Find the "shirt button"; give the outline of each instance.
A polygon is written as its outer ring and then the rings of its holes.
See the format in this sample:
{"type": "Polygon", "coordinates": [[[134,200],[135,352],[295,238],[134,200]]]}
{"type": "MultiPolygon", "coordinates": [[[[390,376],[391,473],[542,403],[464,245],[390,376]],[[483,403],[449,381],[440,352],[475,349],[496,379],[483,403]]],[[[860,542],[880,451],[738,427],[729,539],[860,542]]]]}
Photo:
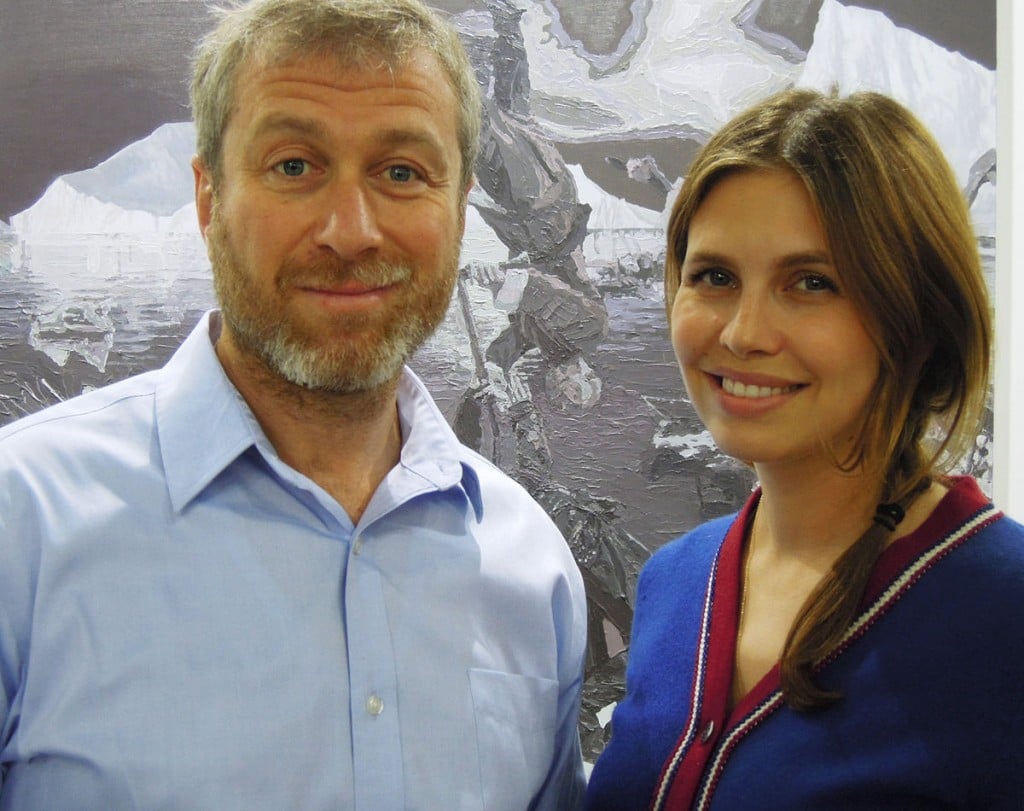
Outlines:
{"type": "Polygon", "coordinates": [[[701,743],[706,744],[711,740],[715,732],[715,722],[712,720],[707,723],[702,732],[700,737],[701,743]]]}
{"type": "Polygon", "coordinates": [[[384,711],[384,701],[379,695],[371,695],[366,702],[366,709],[369,714],[373,716],[378,716],[384,711]]]}
{"type": "Polygon", "coordinates": [[[363,540],[361,536],[357,536],[353,542],[352,551],[353,555],[358,556],[361,552],[363,545],[363,540]]]}

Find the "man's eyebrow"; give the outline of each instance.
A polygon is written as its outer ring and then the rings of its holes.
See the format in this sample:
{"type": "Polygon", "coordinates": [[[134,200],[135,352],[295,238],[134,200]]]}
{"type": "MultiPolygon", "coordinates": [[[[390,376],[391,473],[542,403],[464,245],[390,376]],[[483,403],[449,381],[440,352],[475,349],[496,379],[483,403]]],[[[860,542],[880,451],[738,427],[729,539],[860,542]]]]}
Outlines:
{"type": "Polygon", "coordinates": [[[276,133],[291,133],[313,137],[319,139],[327,138],[327,130],[323,123],[317,120],[285,113],[272,113],[259,120],[254,129],[254,134],[257,138],[276,133]]]}
{"type": "Polygon", "coordinates": [[[381,147],[388,148],[407,146],[422,146],[434,153],[439,160],[444,161],[446,154],[445,146],[435,134],[428,130],[401,128],[390,128],[381,132],[378,137],[378,142],[381,147]]]}
{"type": "MultiPolygon", "coordinates": [[[[327,126],[320,120],[287,113],[271,113],[258,121],[254,129],[254,139],[280,134],[294,134],[325,141],[330,138],[327,126]]],[[[384,149],[406,146],[422,146],[429,150],[438,162],[447,166],[446,149],[440,139],[430,130],[399,127],[384,130],[377,135],[377,144],[384,149]]]]}

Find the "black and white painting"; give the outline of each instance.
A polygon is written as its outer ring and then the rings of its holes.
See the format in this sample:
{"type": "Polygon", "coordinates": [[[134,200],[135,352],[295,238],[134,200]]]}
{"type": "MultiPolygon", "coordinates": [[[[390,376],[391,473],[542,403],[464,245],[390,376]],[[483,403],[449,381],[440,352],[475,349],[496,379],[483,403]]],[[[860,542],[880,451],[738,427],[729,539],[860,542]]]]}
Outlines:
{"type": "MultiPolygon", "coordinates": [[[[591,639],[581,731],[588,760],[603,748],[609,711],[622,692],[636,574],[653,549],[704,520],[737,508],[753,484],[750,472],[720,455],[684,397],[667,335],[661,286],[665,215],[697,148],[734,113],[770,93],[795,85],[888,92],[915,110],[939,138],[969,200],[990,283],[994,265],[996,151],[995,0],[539,0],[435,0],[463,34],[486,97],[483,147],[470,204],[460,277],[447,321],[414,361],[460,436],[524,483],[560,524],[584,573],[590,604],[591,639]]],[[[189,48],[210,21],[203,0],[0,0],[0,177],[0,423],[164,362],[213,300],[208,261],[196,224],[189,162],[195,146],[186,93],[189,48]]],[[[969,467],[991,489],[990,432],[980,437],[969,467]]]]}

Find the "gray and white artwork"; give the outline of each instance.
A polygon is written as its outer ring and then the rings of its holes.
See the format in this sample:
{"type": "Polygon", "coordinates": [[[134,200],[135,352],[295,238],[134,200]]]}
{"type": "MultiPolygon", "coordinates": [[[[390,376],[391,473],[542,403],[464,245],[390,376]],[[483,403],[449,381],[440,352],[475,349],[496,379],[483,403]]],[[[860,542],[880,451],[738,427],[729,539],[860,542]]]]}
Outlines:
{"type": "MultiPolygon", "coordinates": [[[[942,144],[968,197],[990,282],[994,264],[996,149],[995,1],[673,0],[437,0],[464,36],[486,98],[483,147],[469,209],[460,276],[447,320],[413,361],[461,437],[523,482],[559,523],[584,573],[590,604],[591,637],[581,731],[588,760],[604,747],[610,710],[622,693],[636,574],[653,549],[704,520],[737,508],[754,484],[750,471],[718,453],[684,396],[668,338],[661,287],[666,214],[696,149],[732,115],[765,95],[794,85],[887,92],[917,111],[942,144]]],[[[6,141],[4,178],[22,178],[0,188],[0,423],[164,362],[213,300],[208,260],[197,229],[189,164],[194,149],[180,41],[208,26],[201,0],[150,0],[132,5],[80,0],[48,4],[0,0],[0,128],[6,141]],[[124,104],[106,94],[93,111],[78,101],[103,74],[124,89],[124,104]],[[97,16],[104,20],[103,37],[88,39],[97,16]],[[145,47],[120,44],[144,29],[145,47]],[[153,119],[158,100],[177,113],[153,119]],[[154,106],[139,104],[149,83],[154,106]],[[175,44],[160,46],[162,29],[175,44]]],[[[990,432],[980,436],[969,467],[991,489],[990,432]]]]}

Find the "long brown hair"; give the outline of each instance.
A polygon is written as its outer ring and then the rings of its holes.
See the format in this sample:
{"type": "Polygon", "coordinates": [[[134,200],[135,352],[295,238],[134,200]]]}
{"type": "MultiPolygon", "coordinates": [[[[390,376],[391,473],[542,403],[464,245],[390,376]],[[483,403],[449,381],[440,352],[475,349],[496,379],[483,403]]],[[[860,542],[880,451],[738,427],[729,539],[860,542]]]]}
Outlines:
{"type": "MultiPolygon", "coordinates": [[[[951,169],[936,141],[911,112],[887,96],[863,91],[844,97],[798,88],[778,94],[737,116],[711,138],[695,159],[675,203],[669,223],[665,279],[666,304],[669,314],[680,284],[690,221],[710,190],[726,175],[751,169],[784,169],[792,172],[804,182],[823,225],[838,272],[879,353],[882,366],[852,452],[835,463],[845,471],[864,466],[877,473],[884,502],[907,504],[932,476],[948,470],[975,441],[987,394],[992,334],[990,306],[968,208],[951,169]]],[[[871,525],[837,562],[804,604],[785,643],[781,665],[783,690],[790,705],[802,710],[822,706],[839,697],[814,685],[814,668],[840,641],[857,614],[866,582],[891,530],[884,522],[871,525]]]]}

